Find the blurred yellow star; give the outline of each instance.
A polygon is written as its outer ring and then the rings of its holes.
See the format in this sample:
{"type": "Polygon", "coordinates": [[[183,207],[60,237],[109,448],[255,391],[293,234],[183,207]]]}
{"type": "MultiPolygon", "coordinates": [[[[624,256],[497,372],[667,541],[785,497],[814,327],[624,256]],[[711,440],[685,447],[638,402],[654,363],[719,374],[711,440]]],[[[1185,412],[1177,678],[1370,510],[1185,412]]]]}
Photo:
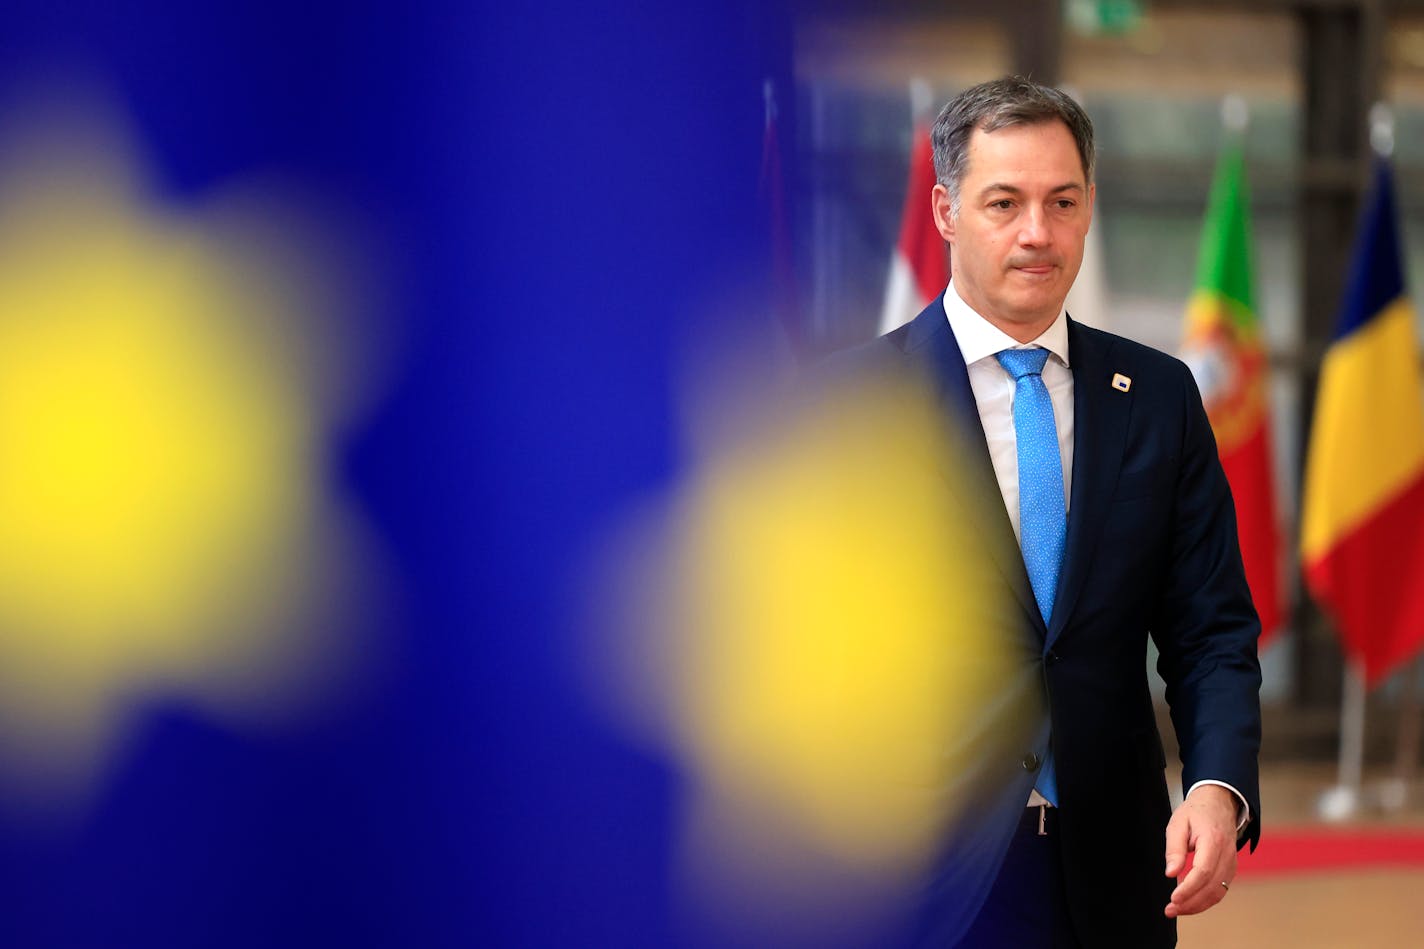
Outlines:
{"type": "Polygon", "coordinates": [[[321,447],[331,421],[321,385],[299,355],[324,292],[319,276],[252,235],[278,230],[260,201],[179,213],[149,199],[133,152],[113,124],[81,112],[51,117],[46,130],[12,147],[0,169],[0,745],[7,789],[23,778],[65,784],[92,774],[122,728],[126,706],[149,689],[179,691],[201,702],[279,702],[316,658],[304,618],[340,558],[337,518],[323,483],[321,447]]]}

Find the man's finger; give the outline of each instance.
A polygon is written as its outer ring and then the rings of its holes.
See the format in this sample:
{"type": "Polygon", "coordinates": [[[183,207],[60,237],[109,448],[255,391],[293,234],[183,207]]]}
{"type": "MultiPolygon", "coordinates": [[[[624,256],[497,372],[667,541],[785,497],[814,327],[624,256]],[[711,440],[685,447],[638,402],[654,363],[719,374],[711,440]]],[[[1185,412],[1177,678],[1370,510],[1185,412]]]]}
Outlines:
{"type": "Polygon", "coordinates": [[[1179,883],[1172,895],[1173,902],[1182,903],[1195,895],[1218,870],[1217,866],[1220,849],[1210,833],[1198,834],[1194,849],[1194,864],[1191,871],[1179,883]]]}
{"type": "Polygon", "coordinates": [[[1227,894],[1227,887],[1221,885],[1224,881],[1218,881],[1216,884],[1204,887],[1201,891],[1186,901],[1169,903],[1165,914],[1170,918],[1193,915],[1207,911],[1225,898],[1227,894]]]}
{"type": "Polygon", "coordinates": [[[1179,819],[1179,815],[1174,815],[1167,825],[1165,847],[1165,877],[1176,877],[1185,864],[1186,856],[1188,849],[1188,823],[1183,819],[1179,819]]]}
{"type": "Polygon", "coordinates": [[[1195,865],[1192,870],[1173,893],[1167,916],[1190,915],[1209,909],[1226,896],[1227,889],[1222,883],[1229,883],[1234,876],[1234,852],[1217,840],[1214,835],[1207,834],[1198,839],[1195,865]]]}
{"type": "Polygon", "coordinates": [[[1190,915],[1206,909],[1215,903],[1225,891],[1220,888],[1219,882],[1212,882],[1218,874],[1199,863],[1184,879],[1182,884],[1173,892],[1171,905],[1176,908],[1178,915],[1190,915]],[[1213,886],[1220,891],[1220,895],[1212,890],[1213,886]]]}

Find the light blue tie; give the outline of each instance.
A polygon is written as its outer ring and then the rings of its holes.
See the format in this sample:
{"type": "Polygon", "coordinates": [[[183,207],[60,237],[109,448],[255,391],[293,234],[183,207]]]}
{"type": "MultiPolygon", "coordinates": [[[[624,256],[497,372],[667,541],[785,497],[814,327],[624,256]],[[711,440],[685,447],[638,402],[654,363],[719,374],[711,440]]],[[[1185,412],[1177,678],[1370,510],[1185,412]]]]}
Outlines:
{"type": "MultiPolygon", "coordinates": [[[[1050,352],[1045,349],[1003,350],[995,357],[1016,382],[1013,410],[1017,447],[1021,549],[1033,593],[1045,625],[1050,622],[1066,536],[1066,514],[1061,455],[1051,399],[1040,375],[1050,352]]],[[[1035,787],[1051,803],[1057,804],[1055,771],[1051,754],[1045,757],[1035,787]]]]}

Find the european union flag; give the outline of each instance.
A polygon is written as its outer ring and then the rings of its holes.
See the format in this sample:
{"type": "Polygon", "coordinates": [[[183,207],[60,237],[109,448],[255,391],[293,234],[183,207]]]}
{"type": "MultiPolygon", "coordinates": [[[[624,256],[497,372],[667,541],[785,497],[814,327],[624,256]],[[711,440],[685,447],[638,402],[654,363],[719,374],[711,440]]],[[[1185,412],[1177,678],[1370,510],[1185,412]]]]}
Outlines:
{"type": "Polygon", "coordinates": [[[198,5],[152,0],[131,6],[10,7],[0,30],[0,671],[0,943],[15,947],[663,945],[672,938],[667,906],[670,775],[603,727],[580,688],[576,587],[594,538],[674,468],[675,372],[689,334],[758,328],[765,241],[755,195],[765,76],[789,82],[789,24],[774,6],[701,2],[655,11],[562,2],[532,10],[452,4],[198,5]]]}

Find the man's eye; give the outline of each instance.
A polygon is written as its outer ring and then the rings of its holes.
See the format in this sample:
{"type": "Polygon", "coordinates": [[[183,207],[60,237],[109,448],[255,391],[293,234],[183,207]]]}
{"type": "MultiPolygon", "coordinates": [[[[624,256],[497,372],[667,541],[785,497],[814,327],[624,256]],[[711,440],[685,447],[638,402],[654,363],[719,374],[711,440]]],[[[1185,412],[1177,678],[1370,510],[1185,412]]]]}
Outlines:
{"type": "Polygon", "coordinates": [[[1013,206],[1013,202],[1009,199],[1002,199],[992,202],[990,206],[993,208],[1007,210],[1013,206]]]}
{"type": "Polygon", "coordinates": [[[1068,209],[1076,206],[1076,202],[1070,199],[1062,199],[1055,203],[1059,209],[1068,209]]]}

